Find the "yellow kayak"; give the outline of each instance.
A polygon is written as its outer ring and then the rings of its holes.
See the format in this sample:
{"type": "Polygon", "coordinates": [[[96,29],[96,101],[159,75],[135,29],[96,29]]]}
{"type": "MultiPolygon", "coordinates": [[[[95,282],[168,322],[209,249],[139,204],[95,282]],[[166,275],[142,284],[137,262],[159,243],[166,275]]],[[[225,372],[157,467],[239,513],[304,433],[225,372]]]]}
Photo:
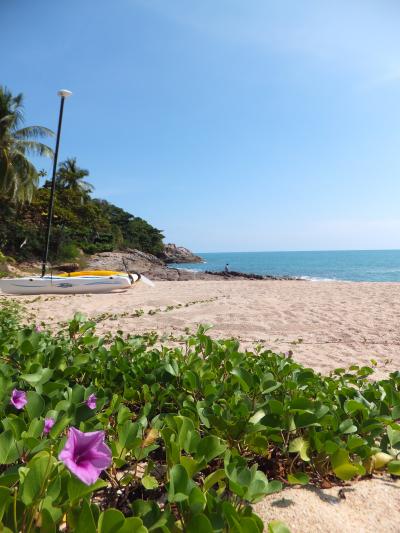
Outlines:
{"type": "Polygon", "coordinates": [[[67,277],[88,276],[116,276],[114,275],[123,276],[127,276],[129,275],[125,272],[121,272],[104,270],[95,270],[91,271],[83,271],[67,273],[58,274],[57,276],[60,277],[67,277]]]}

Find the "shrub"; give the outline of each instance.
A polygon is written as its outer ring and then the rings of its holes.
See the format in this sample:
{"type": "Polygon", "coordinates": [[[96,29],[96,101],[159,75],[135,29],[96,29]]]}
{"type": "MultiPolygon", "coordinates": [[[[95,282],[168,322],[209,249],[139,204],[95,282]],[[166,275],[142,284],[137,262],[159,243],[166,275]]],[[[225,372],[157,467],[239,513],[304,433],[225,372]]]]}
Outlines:
{"type": "Polygon", "coordinates": [[[69,243],[63,244],[59,247],[58,251],[57,256],[60,261],[72,261],[76,259],[79,255],[80,251],[78,247],[75,243],[71,242],[69,243]]]}

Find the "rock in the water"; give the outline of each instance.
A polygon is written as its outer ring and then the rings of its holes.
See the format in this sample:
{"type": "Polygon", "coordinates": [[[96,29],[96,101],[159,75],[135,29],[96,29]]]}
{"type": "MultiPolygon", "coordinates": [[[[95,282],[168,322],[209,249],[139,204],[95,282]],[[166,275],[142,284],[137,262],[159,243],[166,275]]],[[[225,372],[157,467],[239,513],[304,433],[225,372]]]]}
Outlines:
{"type": "Polygon", "coordinates": [[[206,275],[214,276],[220,279],[233,279],[262,280],[297,280],[301,278],[286,276],[263,275],[233,271],[205,271],[206,275]]]}
{"type": "Polygon", "coordinates": [[[165,263],[200,263],[204,262],[202,258],[194,254],[188,249],[184,247],[179,247],[174,244],[170,243],[164,245],[164,249],[160,257],[162,258],[165,263]]]}

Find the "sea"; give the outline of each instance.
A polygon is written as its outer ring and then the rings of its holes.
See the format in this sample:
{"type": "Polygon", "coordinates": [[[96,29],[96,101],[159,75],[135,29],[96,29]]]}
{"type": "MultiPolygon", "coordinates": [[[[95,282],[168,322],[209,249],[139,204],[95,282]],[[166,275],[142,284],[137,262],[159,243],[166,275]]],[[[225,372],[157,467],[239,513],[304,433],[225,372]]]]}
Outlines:
{"type": "Polygon", "coordinates": [[[313,281],[349,281],[400,282],[400,250],[357,250],[355,251],[307,251],[249,252],[197,253],[204,259],[204,263],[194,264],[175,264],[170,266],[196,271],[222,271],[227,263],[229,265],[229,269],[235,271],[265,275],[296,277],[313,281]]]}

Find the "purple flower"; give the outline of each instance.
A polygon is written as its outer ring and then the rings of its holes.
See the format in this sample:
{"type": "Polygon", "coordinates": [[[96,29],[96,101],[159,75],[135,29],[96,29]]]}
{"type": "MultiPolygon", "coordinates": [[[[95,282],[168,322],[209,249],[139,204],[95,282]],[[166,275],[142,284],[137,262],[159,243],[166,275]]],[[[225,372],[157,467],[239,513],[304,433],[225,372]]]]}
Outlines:
{"type": "Polygon", "coordinates": [[[97,398],[95,394],[90,394],[90,395],[86,401],[86,405],[91,409],[93,410],[96,408],[96,404],[97,398]]]}
{"type": "Polygon", "coordinates": [[[40,325],[36,325],[34,329],[35,329],[35,332],[39,333],[43,331],[43,329],[40,325]]]}
{"type": "Polygon", "coordinates": [[[102,470],[108,468],[111,463],[111,451],[104,441],[105,436],[104,431],[99,431],[84,433],[71,426],[68,433],[68,438],[64,447],[59,456],[59,460],[78,478],[87,485],[93,484],[99,477],[102,470]]]}
{"type": "Polygon", "coordinates": [[[23,409],[27,402],[26,393],[23,391],[15,389],[13,389],[11,397],[10,402],[15,408],[20,409],[18,410],[23,409]]]}
{"type": "Polygon", "coordinates": [[[55,420],[52,418],[45,418],[44,425],[43,433],[46,434],[48,434],[54,425],[55,424],[55,420]]]}

